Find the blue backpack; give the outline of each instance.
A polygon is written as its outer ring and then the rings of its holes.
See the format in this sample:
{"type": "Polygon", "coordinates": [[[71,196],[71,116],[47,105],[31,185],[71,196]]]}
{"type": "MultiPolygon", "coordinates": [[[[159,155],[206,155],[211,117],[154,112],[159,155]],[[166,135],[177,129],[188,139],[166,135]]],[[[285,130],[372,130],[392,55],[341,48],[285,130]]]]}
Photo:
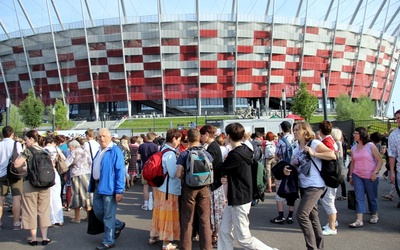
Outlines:
{"type": "Polygon", "coordinates": [[[281,158],[281,161],[286,161],[284,162],[290,163],[291,161],[291,160],[293,153],[293,148],[292,144],[290,144],[288,140],[286,140],[288,139],[284,137],[278,140],[282,140],[285,143],[286,147],[286,151],[284,153],[283,158],[281,158]]]}

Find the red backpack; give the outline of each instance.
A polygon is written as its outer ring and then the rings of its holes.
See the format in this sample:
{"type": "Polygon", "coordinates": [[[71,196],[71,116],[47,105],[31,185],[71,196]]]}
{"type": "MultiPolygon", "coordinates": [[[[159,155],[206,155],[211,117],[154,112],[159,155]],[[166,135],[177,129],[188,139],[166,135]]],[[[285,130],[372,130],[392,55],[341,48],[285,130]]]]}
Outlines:
{"type": "Polygon", "coordinates": [[[163,174],[162,158],[163,154],[169,151],[174,151],[171,149],[167,148],[167,149],[157,152],[150,156],[150,157],[144,164],[142,172],[142,175],[149,185],[155,187],[159,187],[162,185],[167,174],[163,174]]]}

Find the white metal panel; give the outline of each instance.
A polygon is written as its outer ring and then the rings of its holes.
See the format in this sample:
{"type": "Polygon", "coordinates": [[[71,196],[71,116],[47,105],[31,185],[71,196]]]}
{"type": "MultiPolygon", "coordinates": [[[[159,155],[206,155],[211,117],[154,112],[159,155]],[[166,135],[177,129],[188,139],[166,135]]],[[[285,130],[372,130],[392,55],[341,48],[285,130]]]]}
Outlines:
{"type": "Polygon", "coordinates": [[[92,68],[92,72],[106,72],[110,71],[108,69],[108,65],[95,65],[91,66],[92,68]]]}
{"type": "Polygon", "coordinates": [[[125,32],[124,35],[124,40],[131,40],[142,39],[142,33],[140,32],[125,32]]]}
{"type": "Polygon", "coordinates": [[[215,53],[201,53],[200,56],[201,60],[216,60],[218,59],[218,55],[215,53]]]}
{"type": "Polygon", "coordinates": [[[125,48],[125,55],[141,55],[143,54],[142,49],[143,48],[125,48]]]}
{"type": "Polygon", "coordinates": [[[252,90],[252,84],[250,83],[237,83],[237,90],[252,90]]]}
{"type": "Polygon", "coordinates": [[[265,54],[270,52],[270,47],[266,46],[254,46],[253,48],[253,52],[256,53],[258,53],[265,54]]]}
{"type": "Polygon", "coordinates": [[[186,68],[188,69],[181,69],[181,76],[198,76],[198,70],[196,69],[186,68]]]}
{"type": "Polygon", "coordinates": [[[126,63],[125,66],[127,71],[133,71],[131,70],[136,71],[143,70],[144,68],[143,63],[126,63]]]}
{"type": "Polygon", "coordinates": [[[47,78],[46,73],[45,71],[33,71],[32,73],[31,71],[32,78],[47,78]]]}
{"type": "Polygon", "coordinates": [[[308,47],[304,47],[306,48],[303,48],[303,52],[305,56],[316,56],[317,49],[308,47]]]}
{"type": "Polygon", "coordinates": [[[270,76],[270,82],[273,83],[283,83],[284,81],[284,76],[270,76]]]}
{"type": "Polygon", "coordinates": [[[217,83],[217,76],[200,76],[200,82],[203,83],[217,83]]]}
{"type": "Polygon", "coordinates": [[[315,71],[313,70],[303,70],[302,72],[302,76],[307,77],[314,77],[315,71]]]}
{"type": "Polygon", "coordinates": [[[371,67],[365,67],[364,70],[363,74],[364,72],[364,74],[368,74],[372,75],[373,73],[373,68],[371,67]]]}
{"type": "Polygon", "coordinates": [[[166,69],[177,69],[181,68],[181,62],[177,61],[163,61],[163,68],[166,69]]]}
{"type": "Polygon", "coordinates": [[[58,97],[62,96],[62,92],[60,91],[52,91],[48,92],[50,93],[50,98],[60,98],[58,97]]]}
{"type": "Polygon", "coordinates": [[[356,59],[356,53],[354,52],[344,52],[344,56],[342,56],[346,59],[356,59]]]}
{"type": "Polygon", "coordinates": [[[143,62],[160,62],[160,55],[158,54],[156,55],[143,55],[143,62]]]}
{"type": "Polygon", "coordinates": [[[161,48],[161,52],[164,53],[180,53],[180,46],[162,46],[161,48]]]}
{"type": "Polygon", "coordinates": [[[64,76],[63,79],[64,83],[68,83],[75,82],[79,81],[77,79],[77,75],[71,75],[69,76],[64,76]]]}
{"type": "Polygon", "coordinates": [[[121,57],[108,57],[107,60],[108,64],[111,65],[118,64],[122,64],[124,63],[124,59],[121,57]]]}
{"type": "Polygon", "coordinates": [[[81,82],[78,82],[78,88],[81,89],[91,89],[92,87],[92,85],[90,81],[85,81],[81,82]]]}
{"type": "Polygon", "coordinates": [[[56,70],[57,68],[57,64],[55,63],[46,63],[45,66],[45,70],[56,70]]]}
{"type": "Polygon", "coordinates": [[[272,49],[272,53],[275,54],[286,54],[286,47],[273,46],[272,49]]]}
{"type": "Polygon", "coordinates": [[[159,70],[144,70],[144,74],[145,78],[157,77],[161,77],[161,71],[159,70]]]}
{"type": "Polygon", "coordinates": [[[352,79],[352,73],[346,72],[340,72],[340,78],[343,79],[352,79]]]}
{"type": "Polygon", "coordinates": [[[60,82],[58,77],[48,77],[47,80],[48,84],[51,85],[55,84],[59,84],[60,82]]]}
{"type": "Polygon", "coordinates": [[[234,68],[234,61],[218,61],[217,64],[218,68],[234,68]]]}
{"type": "Polygon", "coordinates": [[[27,94],[32,87],[31,84],[32,83],[28,80],[22,80],[21,82],[20,80],[20,85],[22,94],[27,94]]]}
{"type": "Polygon", "coordinates": [[[125,79],[125,73],[123,72],[109,72],[109,76],[111,80],[118,79],[125,79]]]}
{"type": "Polygon", "coordinates": [[[259,69],[253,68],[252,71],[252,76],[264,76],[268,75],[268,69],[259,69]]]}

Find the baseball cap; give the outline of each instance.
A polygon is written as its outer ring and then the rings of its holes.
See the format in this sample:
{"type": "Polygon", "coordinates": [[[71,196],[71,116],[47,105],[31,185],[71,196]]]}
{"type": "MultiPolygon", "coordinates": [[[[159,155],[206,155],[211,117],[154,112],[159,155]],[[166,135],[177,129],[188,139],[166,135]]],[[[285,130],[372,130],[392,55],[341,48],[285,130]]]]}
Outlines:
{"type": "Polygon", "coordinates": [[[118,134],[114,134],[113,133],[112,138],[114,138],[118,139],[119,138],[118,134]]]}

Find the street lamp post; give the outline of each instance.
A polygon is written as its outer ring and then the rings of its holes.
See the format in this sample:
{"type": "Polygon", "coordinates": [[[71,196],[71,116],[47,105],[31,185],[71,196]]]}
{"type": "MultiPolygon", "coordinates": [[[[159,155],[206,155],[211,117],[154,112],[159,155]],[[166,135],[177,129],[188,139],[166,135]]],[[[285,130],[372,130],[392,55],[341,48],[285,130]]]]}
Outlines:
{"type": "Polygon", "coordinates": [[[10,122],[10,98],[6,98],[6,126],[9,126],[10,122]]]}
{"type": "Polygon", "coordinates": [[[322,96],[323,106],[324,120],[328,120],[327,115],[327,108],[326,91],[326,87],[324,75],[325,74],[321,73],[321,84],[322,96]]]}
{"type": "Polygon", "coordinates": [[[53,104],[52,109],[52,119],[53,117],[52,122],[52,130],[54,133],[55,129],[55,107],[53,104]]]}
{"type": "Polygon", "coordinates": [[[260,102],[258,99],[256,102],[256,106],[258,119],[260,119],[260,102]]]}
{"type": "Polygon", "coordinates": [[[155,112],[152,112],[153,120],[153,132],[155,132],[155,128],[156,124],[155,119],[155,112]]]}
{"type": "Polygon", "coordinates": [[[285,89],[282,89],[282,95],[283,111],[283,118],[286,118],[286,94],[285,89]]]}
{"type": "Polygon", "coordinates": [[[395,116],[395,111],[394,102],[392,102],[393,115],[393,119],[395,116]]]}
{"type": "Polygon", "coordinates": [[[207,114],[208,114],[207,110],[205,110],[205,124],[207,124],[207,114]]]}

